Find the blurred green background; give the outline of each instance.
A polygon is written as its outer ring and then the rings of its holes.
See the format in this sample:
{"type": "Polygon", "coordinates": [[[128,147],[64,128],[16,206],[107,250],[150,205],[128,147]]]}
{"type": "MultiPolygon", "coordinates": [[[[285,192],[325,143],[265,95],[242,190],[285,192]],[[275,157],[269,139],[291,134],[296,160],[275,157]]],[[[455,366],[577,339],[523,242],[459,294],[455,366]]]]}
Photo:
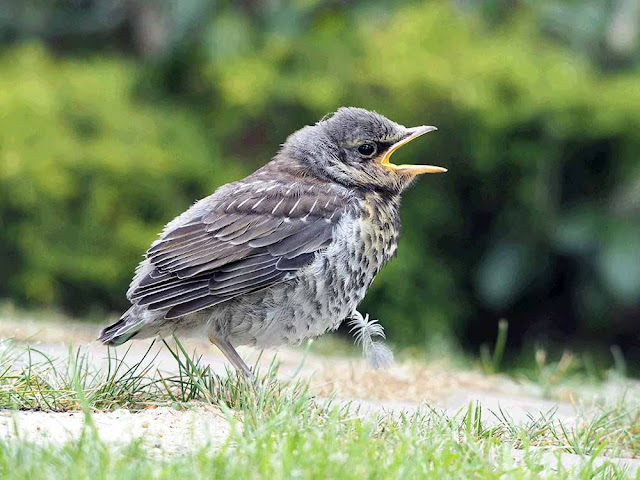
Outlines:
{"type": "Polygon", "coordinates": [[[621,345],[628,358],[640,359],[640,3],[635,0],[466,0],[370,2],[327,1],[81,0],[4,0],[0,2],[0,297],[27,308],[58,308],[75,315],[118,312],[126,308],[125,290],[136,263],[165,222],[223,183],[238,179],[268,161],[288,134],[345,104],[373,109],[405,125],[435,124],[440,131],[403,150],[402,156],[449,167],[449,174],[424,177],[406,196],[402,210],[404,229],[398,256],[379,276],[360,310],[379,317],[393,343],[421,346],[437,335],[453,336],[470,348],[494,338],[499,318],[508,318],[511,353],[536,342],[597,346],[621,345]]]}

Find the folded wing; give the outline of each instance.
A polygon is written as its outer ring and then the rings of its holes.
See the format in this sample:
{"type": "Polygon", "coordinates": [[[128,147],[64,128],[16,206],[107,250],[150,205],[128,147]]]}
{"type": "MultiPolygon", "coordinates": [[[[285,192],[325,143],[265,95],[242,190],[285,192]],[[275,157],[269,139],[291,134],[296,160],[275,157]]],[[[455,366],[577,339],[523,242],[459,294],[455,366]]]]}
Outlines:
{"type": "Polygon", "coordinates": [[[298,270],[310,264],[318,251],[327,247],[332,241],[334,228],[351,204],[348,194],[325,188],[317,184],[292,186],[271,182],[253,182],[247,185],[239,185],[235,191],[221,190],[204,201],[204,208],[199,208],[199,214],[184,224],[169,230],[148,250],[147,257],[153,268],[130,292],[130,300],[151,310],[169,309],[164,318],[177,318],[293,278],[298,270]]]}

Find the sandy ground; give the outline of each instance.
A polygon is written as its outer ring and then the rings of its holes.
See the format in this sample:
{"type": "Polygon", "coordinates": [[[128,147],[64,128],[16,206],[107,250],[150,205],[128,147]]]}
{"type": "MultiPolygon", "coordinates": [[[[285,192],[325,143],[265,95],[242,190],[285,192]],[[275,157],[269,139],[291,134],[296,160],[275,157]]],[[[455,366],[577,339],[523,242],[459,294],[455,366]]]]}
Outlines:
{"type": "MultiPolygon", "coordinates": [[[[109,443],[128,443],[135,439],[142,439],[147,445],[168,453],[175,453],[191,448],[208,445],[214,448],[223,444],[230,431],[229,423],[219,409],[211,406],[200,405],[188,410],[178,410],[168,407],[161,407],[133,412],[122,409],[109,412],[93,412],[92,418],[102,440],[109,443]]],[[[37,443],[53,442],[62,442],[79,438],[84,430],[84,414],[80,412],[57,413],[38,411],[25,411],[11,412],[5,411],[0,413],[0,436],[11,438],[25,438],[37,443]]]]}
{"type": "MultiPolygon", "coordinates": [[[[265,370],[275,354],[280,362],[280,374],[284,379],[296,375],[309,381],[312,394],[320,398],[335,394],[338,402],[348,402],[359,416],[381,411],[395,413],[415,411],[426,402],[431,406],[453,414],[467,408],[471,402],[479,402],[483,408],[484,421],[496,421],[496,412],[503,412],[516,421],[526,422],[529,418],[554,410],[557,416],[568,424],[577,421],[575,400],[569,391],[558,400],[543,399],[540,388],[529,384],[523,384],[499,375],[487,376],[475,371],[460,371],[444,364],[428,364],[413,362],[396,364],[387,369],[374,371],[362,359],[327,357],[312,354],[305,356],[301,349],[283,348],[276,352],[271,351],[263,353],[260,364],[265,370]]],[[[101,437],[108,442],[121,443],[140,438],[154,448],[170,453],[208,443],[215,446],[224,442],[230,430],[228,421],[217,407],[200,405],[184,410],[162,407],[133,412],[122,410],[94,413],[94,421],[101,437]]],[[[70,341],[75,346],[86,345],[96,366],[105,363],[107,348],[94,341],[98,328],[84,324],[37,321],[27,319],[15,320],[0,317],[0,338],[12,338],[17,342],[31,345],[53,356],[64,357],[68,354],[70,341]]],[[[39,441],[62,441],[78,437],[83,429],[83,416],[81,412],[64,413],[24,411],[12,412],[0,410],[0,437],[21,437],[39,441]]],[[[209,342],[191,340],[184,343],[189,351],[196,350],[215,372],[225,373],[225,359],[209,342]]],[[[592,397],[612,399],[630,391],[640,392],[640,384],[633,382],[617,383],[613,382],[601,386],[592,397]]],[[[163,346],[155,344],[152,351],[157,354],[156,367],[161,371],[169,373],[175,370],[175,361],[163,346]]],[[[140,341],[133,343],[127,357],[132,361],[143,356],[151,342],[140,341]]],[[[239,353],[252,365],[260,355],[255,349],[241,348],[239,353]]],[[[562,455],[563,463],[579,463],[583,459],[574,455],[562,455]]],[[[640,467],[639,460],[619,459],[636,470],[640,467]]],[[[558,462],[556,454],[548,454],[548,461],[551,467],[558,462]]],[[[118,353],[123,353],[126,348],[118,347],[118,353]]],[[[580,406],[584,410],[589,408],[588,403],[580,406]]]]}

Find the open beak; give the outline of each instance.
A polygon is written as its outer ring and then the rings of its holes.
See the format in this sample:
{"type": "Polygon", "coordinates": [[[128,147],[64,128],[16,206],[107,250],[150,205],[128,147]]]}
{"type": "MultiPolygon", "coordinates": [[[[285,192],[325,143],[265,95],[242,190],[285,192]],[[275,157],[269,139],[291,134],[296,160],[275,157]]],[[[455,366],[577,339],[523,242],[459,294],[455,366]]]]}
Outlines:
{"type": "Polygon", "coordinates": [[[426,173],[440,173],[447,172],[447,169],[439,166],[423,165],[416,165],[408,164],[396,165],[390,162],[391,155],[399,148],[422,135],[432,131],[437,130],[437,128],[433,126],[420,126],[416,127],[408,128],[409,135],[400,141],[394,144],[385,152],[381,162],[383,166],[391,170],[403,173],[407,173],[415,175],[426,173]]]}

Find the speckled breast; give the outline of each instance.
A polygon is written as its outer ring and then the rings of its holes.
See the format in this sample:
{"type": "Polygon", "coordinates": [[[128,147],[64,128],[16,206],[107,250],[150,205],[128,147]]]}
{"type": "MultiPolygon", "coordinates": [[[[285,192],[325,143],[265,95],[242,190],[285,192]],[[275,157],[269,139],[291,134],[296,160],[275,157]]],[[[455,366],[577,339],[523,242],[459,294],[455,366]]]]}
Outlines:
{"type": "Polygon", "coordinates": [[[305,336],[320,335],[328,329],[337,328],[344,319],[350,315],[364,297],[375,277],[385,264],[396,252],[400,228],[397,202],[385,199],[376,194],[370,194],[361,200],[358,214],[345,217],[338,226],[335,233],[335,240],[328,248],[300,278],[300,287],[306,292],[307,298],[313,299],[315,320],[309,328],[305,336]]]}
{"type": "Polygon", "coordinates": [[[385,199],[374,193],[360,199],[358,207],[351,214],[343,216],[334,233],[334,240],[324,252],[319,254],[311,265],[299,272],[296,278],[246,298],[241,304],[232,302],[229,306],[221,305],[214,316],[219,323],[218,329],[227,330],[234,345],[249,344],[265,347],[276,346],[285,343],[298,343],[309,337],[314,337],[339,326],[342,321],[350,315],[364,297],[376,275],[384,265],[396,252],[398,235],[400,230],[397,201],[385,199]]]}

